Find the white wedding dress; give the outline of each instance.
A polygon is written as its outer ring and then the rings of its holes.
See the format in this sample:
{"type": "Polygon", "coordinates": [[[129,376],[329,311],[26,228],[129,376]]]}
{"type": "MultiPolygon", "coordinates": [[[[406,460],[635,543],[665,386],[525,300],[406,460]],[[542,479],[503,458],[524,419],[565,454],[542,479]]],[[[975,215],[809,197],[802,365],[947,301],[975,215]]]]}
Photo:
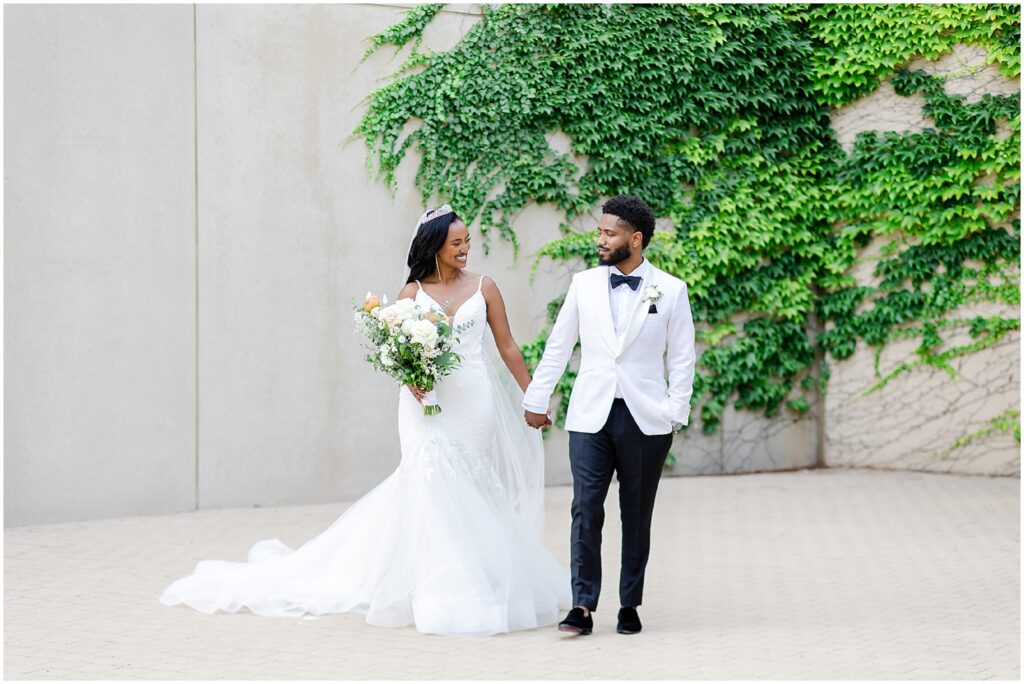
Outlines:
{"type": "MultiPolygon", "coordinates": [[[[505,367],[497,368],[497,352],[486,321],[486,305],[480,288],[454,313],[453,326],[469,325],[453,348],[464,357],[461,366],[434,388],[442,413],[429,417],[405,386],[400,389],[398,424],[402,456],[398,469],[350,507],[324,531],[293,551],[276,538],[258,542],[249,549],[247,562],[204,560],[197,563],[192,574],[171,583],[159,598],[166,605],[186,604],[205,613],[237,611],[244,606],[259,615],[296,617],[347,612],[365,613],[368,624],[390,627],[414,626],[420,632],[453,635],[486,635],[553,624],[571,604],[570,574],[543,545],[543,454],[539,432],[526,427],[517,406],[522,394],[505,367]]],[[[415,300],[425,308],[436,303],[420,288],[415,300]]]]}

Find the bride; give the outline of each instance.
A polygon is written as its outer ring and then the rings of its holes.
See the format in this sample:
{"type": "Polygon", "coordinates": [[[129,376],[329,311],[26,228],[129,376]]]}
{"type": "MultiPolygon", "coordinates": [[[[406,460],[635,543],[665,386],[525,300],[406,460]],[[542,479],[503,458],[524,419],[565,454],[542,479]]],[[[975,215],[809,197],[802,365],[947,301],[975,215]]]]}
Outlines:
{"type": "Polygon", "coordinates": [[[199,560],[192,574],[170,583],[159,598],[164,605],[186,604],[204,613],[235,612],[244,606],[259,615],[296,617],[348,612],[365,613],[368,624],[390,627],[414,625],[419,632],[454,635],[486,635],[553,624],[571,602],[569,573],[543,545],[543,452],[540,433],[524,424],[519,407],[530,376],[510,330],[501,294],[491,279],[465,271],[471,239],[466,226],[448,205],[424,213],[416,225],[407,258],[408,278],[397,298],[410,297],[424,308],[443,308],[460,331],[452,349],[464,358],[459,367],[434,387],[442,413],[425,417],[422,409],[423,389],[410,386],[400,388],[398,420],[402,460],[394,472],[350,507],[325,530],[293,551],[276,538],[256,542],[244,562],[199,560]]]}

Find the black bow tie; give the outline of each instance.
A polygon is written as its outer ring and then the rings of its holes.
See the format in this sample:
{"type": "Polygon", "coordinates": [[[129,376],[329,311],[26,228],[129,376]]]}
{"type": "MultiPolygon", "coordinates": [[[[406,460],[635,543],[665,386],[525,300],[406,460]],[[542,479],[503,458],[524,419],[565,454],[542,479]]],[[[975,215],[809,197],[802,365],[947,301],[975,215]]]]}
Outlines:
{"type": "Polygon", "coordinates": [[[628,276],[611,273],[610,278],[611,287],[615,288],[624,283],[628,285],[634,292],[639,286],[642,278],[638,276],[628,276]]]}

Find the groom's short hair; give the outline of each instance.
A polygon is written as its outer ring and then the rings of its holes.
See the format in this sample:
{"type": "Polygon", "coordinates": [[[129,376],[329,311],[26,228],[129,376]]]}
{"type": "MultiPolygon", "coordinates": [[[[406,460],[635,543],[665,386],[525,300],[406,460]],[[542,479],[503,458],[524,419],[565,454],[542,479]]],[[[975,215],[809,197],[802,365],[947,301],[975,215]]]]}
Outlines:
{"type": "Polygon", "coordinates": [[[642,232],[642,246],[647,248],[655,228],[655,216],[653,211],[640,197],[629,195],[617,195],[602,205],[602,213],[616,216],[623,222],[627,223],[634,231],[642,232]]]}

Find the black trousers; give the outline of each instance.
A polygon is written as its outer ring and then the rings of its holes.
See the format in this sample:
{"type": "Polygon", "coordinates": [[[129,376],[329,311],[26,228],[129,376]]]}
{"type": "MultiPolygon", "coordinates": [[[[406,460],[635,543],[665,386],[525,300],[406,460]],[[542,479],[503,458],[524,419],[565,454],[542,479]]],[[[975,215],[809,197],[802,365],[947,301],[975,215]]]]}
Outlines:
{"type": "Polygon", "coordinates": [[[596,610],[601,584],[601,547],[605,500],[613,472],[617,474],[622,527],[622,549],[619,591],[621,605],[634,607],[641,605],[645,570],[650,550],[650,528],[656,492],[664,464],[673,439],[672,433],[661,435],[645,435],[638,427],[622,398],[616,398],[603,428],[598,433],[569,432],[569,453],[573,484],[571,540],[571,573],[574,604],[596,610]]]}

